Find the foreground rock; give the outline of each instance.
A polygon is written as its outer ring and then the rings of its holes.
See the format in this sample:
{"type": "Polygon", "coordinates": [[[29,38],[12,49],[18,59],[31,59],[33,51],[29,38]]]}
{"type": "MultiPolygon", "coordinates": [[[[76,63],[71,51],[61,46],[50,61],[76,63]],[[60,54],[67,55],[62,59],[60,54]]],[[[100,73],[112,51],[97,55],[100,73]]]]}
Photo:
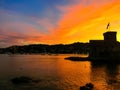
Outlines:
{"type": "Polygon", "coordinates": [[[84,86],[82,86],[81,85],[80,90],[93,90],[94,89],[94,85],[92,83],[88,83],[84,86]]]}
{"type": "Polygon", "coordinates": [[[11,82],[16,85],[26,84],[37,83],[41,80],[39,80],[33,79],[27,76],[22,76],[20,77],[16,77],[11,79],[11,82]]]}

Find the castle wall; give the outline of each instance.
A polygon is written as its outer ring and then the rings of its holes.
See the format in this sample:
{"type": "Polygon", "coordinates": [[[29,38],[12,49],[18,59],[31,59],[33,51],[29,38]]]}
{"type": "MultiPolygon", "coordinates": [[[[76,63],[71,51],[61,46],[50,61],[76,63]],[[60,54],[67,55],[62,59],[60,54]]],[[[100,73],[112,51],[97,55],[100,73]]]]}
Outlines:
{"type": "Polygon", "coordinates": [[[90,49],[89,56],[92,60],[93,57],[95,59],[104,58],[102,59],[110,57],[115,57],[116,55],[116,57],[120,56],[120,51],[119,46],[120,48],[119,44],[120,45],[117,41],[116,36],[117,32],[106,32],[102,35],[104,35],[104,40],[90,40],[90,49]],[[117,49],[119,50],[116,50],[117,49]]]}

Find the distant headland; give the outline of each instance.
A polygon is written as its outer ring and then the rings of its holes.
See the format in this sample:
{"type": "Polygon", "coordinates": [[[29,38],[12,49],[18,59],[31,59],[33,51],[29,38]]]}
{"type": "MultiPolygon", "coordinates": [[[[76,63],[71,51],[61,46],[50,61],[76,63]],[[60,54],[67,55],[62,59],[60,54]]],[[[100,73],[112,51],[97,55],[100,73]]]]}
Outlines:
{"type": "Polygon", "coordinates": [[[0,50],[0,54],[84,54],[82,53],[87,54],[89,53],[89,43],[75,42],[76,43],[68,44],[57,44],[53,45],[41,44],[34,44],[19,46],[12,46],[5,48],[1,48],[0,50]]]}
{"type": "Polygon", "coordinates": [[[104,40],[90,40],[89,46],[90,44],[89,59],[92,60],[120,60],[120,44],[117,40],[116,36],[117,32],[115,31],[108,31],[104,33],[103,32],[104,40]]]}
{"type": "MultiPolygon", "coordinates": [[[[115,31],[108,31],[104,33],[103,32],[104,40],[90,40],[90,42],[88,43],[84,43],[78,42],[71,44],[58,44],[54,45],[40,44],[36,44],[20,46],[13,46],[5,48],[1,48],[0,50],[0,54],[84,54],[82,53],[86,54],[90,54],[89,55],[87,58],[87,59],[92,60],[120,60],[120,44],[117,40],[116,36],[117,32],[115,31]]],[[[79,58],[75,58],[75,60],[79,60],[79,58]]],[[[74,59],[73,56],[72,59],[74,59]]],[[[81,56],[80,59],[82,59],[81,56]]],[[[83,59],[85,59],[84,57],[83,59]]]]}
{"type": "Polygon", "coordinates": [[[89,56],[87,57],[76,57],[72,56],[74,57],[68,57],[64,59],[67,59],[75,61],[87,61],[85,60],[92,61],[98,61],[96,62],[101,61],[109,61],[109,62],[114,60],[115,62],[120,61],[120,44],[117,40],[116,36],[117,32],[115,31],[108,31],[104,33],[103,32],[104,40],[90,40],[89,45],[89,56]]]}

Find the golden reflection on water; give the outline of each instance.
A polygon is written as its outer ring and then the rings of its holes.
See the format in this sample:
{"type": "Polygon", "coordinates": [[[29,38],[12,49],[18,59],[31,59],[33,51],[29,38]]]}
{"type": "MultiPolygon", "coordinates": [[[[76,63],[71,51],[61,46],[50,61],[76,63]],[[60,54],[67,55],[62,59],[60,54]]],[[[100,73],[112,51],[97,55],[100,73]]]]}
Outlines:
{"type": "Polygon", "coordinates": [[[28,76],[36,78],[41,80],[41,82],[35,85],[30,86],[22,88],[22,87],[19,89],[25,90],[29,88],[31,89],[44,90],[79,90],[79,87],[86,84],[86,83],[91,82],[95,85],[95,90],[119,90],[120,86],[120,65],[118,64],[106,64],[92,63],[88,61],[82,62],[66,60],[63,58],[70,56],[74,56],[72,55],[64,54],[66,55],[18,55],[12,56],[4,55],[0,55],[1,60],[0,63],[0,80],[1,78],[0,85],[0,90],[2,86],[5,90],[9,90],[9,88],[13,88],[10,90],[14,90],[17,88],[13,86],[12,86],[9,80],[13,77],[24,75],[24,76],[28,76]]]}
{"type": "Polygon", "coordinates": [[[99,63],[95,63],[90,66],[92,66],[91,71],[92,69],[91,74],[91,81],[95,84],[97,89],[100,90],[119,90],[120,88],[120,72],[119,74],[120,69],[120,67],[119,69],[120,64],[116,63],[112,62],[114,63],[109,63],[111,62],[107,63],[101,63],[103,64],[99,63]]]}
{"type": "Polygon", "coordinates": [[[100,90],[105,90],[106,86],[106,78],[105,67],[104,66],[102,67],[98,67],[100,66],[96,67],[98,66],[92,66],[91,69],[91,76],[90,74],[91,78],[91,80],[94,84],[95,83],[96,88],[98,88],[100,90]]]}
{"type": "MultiPolygon", "coordinates": [[[[87,62],[75,62],[67,60],[66,61],[62,60],[57,60],[59,61],[57,66],[59,69],[59,73],[58,71],[60,78],[61,76],[62,81],[68,83],[70,87],[74,90],[75,87],[78,87],[79,90],[79,86],[82,85],[86,84],[86,82],[90,82],[90,73],[91,71],[90,66],[91,68],[90,62],[85,61],[87,62]]],[[[65,58],[65,56],[59,56],[60,59],[65,58]]],[[[67,86],[66,90],[68,88],[67,86]]]]}

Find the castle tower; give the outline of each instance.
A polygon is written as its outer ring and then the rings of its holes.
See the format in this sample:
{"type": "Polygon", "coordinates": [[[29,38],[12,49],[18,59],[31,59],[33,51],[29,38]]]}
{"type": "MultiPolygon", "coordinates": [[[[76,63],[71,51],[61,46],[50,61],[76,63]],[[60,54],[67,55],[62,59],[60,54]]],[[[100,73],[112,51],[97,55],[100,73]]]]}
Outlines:
{"type": "Polygon", "coordinates": [[[104,35],[104,41],[106,42],[110,42],[108,43],[112,42],[116,42],[117,41],[116,36],[117,32],[113,31],[110,31],[106,32],[102,35],[104,35]]]}

